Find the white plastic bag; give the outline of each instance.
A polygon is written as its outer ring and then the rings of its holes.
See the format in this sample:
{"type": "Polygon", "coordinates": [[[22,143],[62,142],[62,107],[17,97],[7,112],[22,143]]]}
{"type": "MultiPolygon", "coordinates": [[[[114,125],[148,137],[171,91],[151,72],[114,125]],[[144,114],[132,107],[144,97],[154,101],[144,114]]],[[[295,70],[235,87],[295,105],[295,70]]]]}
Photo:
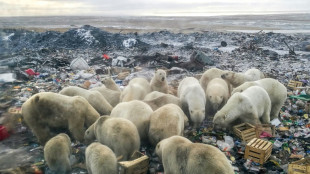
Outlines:
{"type": "Polygon", "coordinates": [[[82,58],[77,58],[75,59],[71,62],[70,67],[72,70],[86,70],[90,68],[86,61],[82,58]]]}

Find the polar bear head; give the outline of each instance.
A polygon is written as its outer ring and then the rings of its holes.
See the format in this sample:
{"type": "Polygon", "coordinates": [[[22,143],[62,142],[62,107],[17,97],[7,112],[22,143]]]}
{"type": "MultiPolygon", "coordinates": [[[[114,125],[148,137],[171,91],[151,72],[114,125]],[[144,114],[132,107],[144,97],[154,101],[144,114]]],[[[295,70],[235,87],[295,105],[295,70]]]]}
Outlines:
{"type": "Polygon", "coordinates": [[[205,108],[201,109],[189,107],[189,112],[191,120],[192,124],[193,122],[193,127],[196,128],[198,128],[201,124],[205,118],[205,108]]]}
{"type": "Polygon", "coordinates": [[[213,110],[216,111],[222,106],[224,101],[225,101],[224,94],[224,93],[216,88],[211,88],[206,92],[207,98],[211,105],[213,110]]]}
{"type": "Polygon", "coordinates": [[[160,69],[156,70],[154,77],[156,80],[157,81],[164,82],[166,79],[166,72],[164,70],[160,69]]]}

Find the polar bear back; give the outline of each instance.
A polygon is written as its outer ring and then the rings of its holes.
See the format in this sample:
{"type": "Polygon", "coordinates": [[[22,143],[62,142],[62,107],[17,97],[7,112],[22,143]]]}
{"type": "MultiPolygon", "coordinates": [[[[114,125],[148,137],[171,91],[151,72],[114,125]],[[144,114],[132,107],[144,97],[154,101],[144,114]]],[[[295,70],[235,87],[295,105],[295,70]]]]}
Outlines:
{"type": "Polygon", "coordinates": [[[131,121],[137,128],[138,129],[141,140],[146,140],[149,127],[150,116],[153,112],[152,108],[147,104],[141,101],[135,100],[131,100],[133,101],[119,103],[119,104],[115,106],[112,111],[110,116],[113,117],[119,117],[124,118],[131,121]]]}
{"type": "Polygon", "coordinates": [[[264,111],[269,110],[270,113],[271,102],[268,94],[264,88],[257,86],[253,86],[248,88],[243,92],[242,93],[238,93],[243,96],[248,100],[245,101],[251,103],[253,107],[255,107],[259,117],[263,115],[264,111]]]}
{"type": "Polygon", "coordinates": [[[95,136],[98,141],[99,142],[107,146],[112,149],[116,156],[118,157],[122,156],[122,160],[128,160],[135,151],[139,150],[140,144],[140,139],[138,131],[135,125],[130,121],[126,119],[122,118],[117,118],[106,116],[101,116],[96,122],[94,126],[94,130],[95,136]]]}
{"type": "Polygon", "coordinates": [[[247,77],[247,80],[250,81],[254,81],[259,80],[264,78],[264,74],[259,70],[254,68],[252,68],[248,70],[244,73],[247,77]]]}
{"type": "Polygon", "coordinates": [[[44,149],[44,158],[49,168],[53,171],[59,173],[65,173],[71,170],[70,162],[69,158],[71,154],[71,141],[68,135],[63,133],[62,133],[52,138],[45,144],[44,149]]]}
{"type": "Polygon", "coordinates": [[[85,155],[86,166],[89,173],[96,174],[117,174],[117,160],[115,155],[112,150],[108,147],[100,143],[96,142],[90,145],[86,148],[85,155]]]}
{"type": "Polygon", "coordinates": [[[183,135],[184,128],[185,124],[187,124],[188,120],[184,113],[180,107],[174,104],[168,104],[159,108],[151,114],[149,133],[148,132],[150,143],[155,146],[157,143],[163,139],[170,137],[174,135],[183,135]]]}
{"type": "Polygon", "coordinates": [[[110,104],[104,97],[100,92],[96,91],[92,91],[88,90],[75,86],[70,86],[61,90],[59,93],[63,95],[72,96],[80,96],[84,98],[97,110],[99,114],[103,115],[110,114],[111,111],[113,107],[110,104]]]}
{"type": "Polygon", "coordinates": [[[123,91],[120,98],[122,102],[124,102],[134,100],[143,100],[146,95],[151,92],[151,88],[150,84],[146,79],[142,78],[135,78],[131,80],[130,81],[123,91]]]}

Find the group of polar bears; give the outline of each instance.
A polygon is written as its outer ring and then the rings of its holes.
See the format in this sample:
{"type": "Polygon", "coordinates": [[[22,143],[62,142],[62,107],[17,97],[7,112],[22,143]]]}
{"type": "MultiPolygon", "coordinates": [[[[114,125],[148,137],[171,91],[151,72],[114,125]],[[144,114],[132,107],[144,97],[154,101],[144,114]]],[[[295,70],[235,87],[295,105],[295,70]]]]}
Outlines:
{"type": "Polygon", "coordinates": [[[169,94],[169,88],[165,71],[160,69],[156,71],[150,83],[145,78],[133,78],[122,91],[110,77],[102,79],[104,85],[89,90],[72,86],[62,89],[59,93],[45,92],[35,94],[22,105],[22,112],[24,120],[44,147],[44,157],[50,169],[62,173],[66,173],[71,169],[69,161],[71,137],[83,143],[90,144],[85,151],[87,170],[91,173],[117,173],[117,161],[128,160],[134,152],[139,150],[141,143],[149,143],[154,147],[156,152],[163,164],[165,173],[202,173],[207,170],[211,173],[233,173],[233,169],[223,153],[218,149],[212,146],[198,143],[192,143],[183,136],[184,127],[191,124],[194,129],[200,127],[206,116],[213,115],[214,128],[228,128],[239,122],[248,122],[253,124],[268,123],[277,116],[286,98],[286,87],[275,79],[267,78],[257,69],[251,69],[243,73],[238,73],[212,68],[204,72],[199,81],[193,77],[186,77],[179,83],[177,96],[169,94]],[[70,137],[64,131],[70,134],[70,137]]]}

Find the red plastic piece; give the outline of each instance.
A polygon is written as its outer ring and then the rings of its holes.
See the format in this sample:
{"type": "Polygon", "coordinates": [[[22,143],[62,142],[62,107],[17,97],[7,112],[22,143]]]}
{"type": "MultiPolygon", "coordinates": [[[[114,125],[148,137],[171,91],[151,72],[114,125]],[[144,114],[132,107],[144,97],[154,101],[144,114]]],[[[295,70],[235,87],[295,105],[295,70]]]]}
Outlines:
{"type": "Polygon", "coordinates": [[[106,54],[102,54],[104,55],[102,57],[107,60],[111,58],[106,54]]]}
{"type": "Polygon", "coordinates": [[[9,137],[10,136],[5,126],[0,125],[0,141],[1,141],[9,137]]]}
{"type": "Polygon", "coordinates": [[[37,75],[39,75],[41,73],[35,72],[31,69],[27,69],[25,72],[30,76],[37,75]]]}

